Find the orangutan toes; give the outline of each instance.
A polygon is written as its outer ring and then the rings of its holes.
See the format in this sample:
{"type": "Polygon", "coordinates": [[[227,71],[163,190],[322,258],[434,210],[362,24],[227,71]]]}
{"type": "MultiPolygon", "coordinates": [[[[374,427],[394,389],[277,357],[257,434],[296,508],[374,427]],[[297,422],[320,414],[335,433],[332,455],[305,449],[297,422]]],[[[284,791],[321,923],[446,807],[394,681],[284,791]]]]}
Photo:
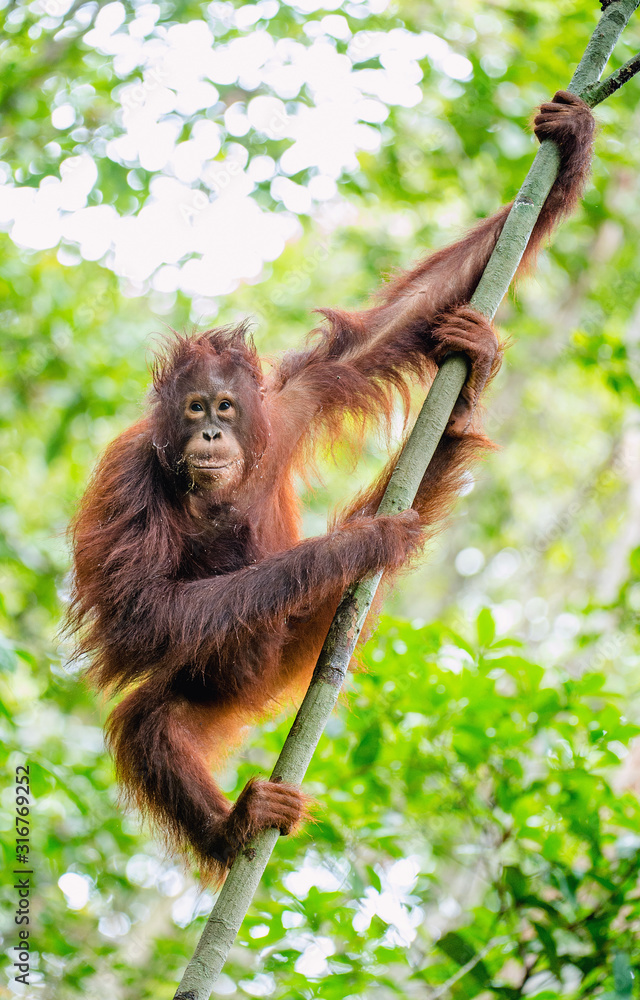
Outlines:
{"type": "Polygon", "coordinates": [[[278,828],[282,834],[289,834],[304,816],[304,797],[298,788],[292,785],[256,779],[248,783],[238,799],[232,813],[239,825],[248,831],[249,837],[260,831],[271,828],[278,828]]]}
{"type": "Polygon", "coordinates": [[[255,835],[267,829],[274,828],[285,834],[292,832],[305,816],[305,798],[298,788],[292,785],[252,778],[244,788],[223,824],[217,826],[208,846],[207,854],[228,870],[238,854],[244,850],[255,835]]]}
{"type": "Polygon", "coordinates": [[[446,431],[453,436],[460,436],[469,425],[479,396],[487,383],[500,367],[502,351],[499,341],[489,320],[470,306],[462,306],[438,317],[437,324],[432,331],[432,338],[436,345],[435,360],[440,364],[449,353],[464,353],[470,361],[470,373],[452,412],[446,431]]]}
{"type": "Polygon", "coordinates": [[[247,787],[251,790],[248,801],[248,807],[251,825],[256,829],[278,828],[282,834],[289,834],[300,821],[304,812],[304,798],[300,790],[291,785],[269,781],[255,780],[247,787]]]}

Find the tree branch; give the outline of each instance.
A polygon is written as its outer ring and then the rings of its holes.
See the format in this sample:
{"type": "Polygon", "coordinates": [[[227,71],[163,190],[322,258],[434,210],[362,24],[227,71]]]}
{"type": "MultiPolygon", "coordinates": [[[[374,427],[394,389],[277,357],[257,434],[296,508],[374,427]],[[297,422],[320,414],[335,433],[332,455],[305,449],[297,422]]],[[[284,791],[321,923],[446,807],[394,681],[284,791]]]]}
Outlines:
{"type": "Polygon", "coordinates": [[[589,106],[594,107],[610,96],[640,71],[640,52],[630,59],[622,66],[603,81],[586,88],[581,96],[589,106]]]}
{"type": "MultiPolygon", "coordinates": [[[[348,588],[335,615],[308,690],[273,771],[271,780],[300,784],[336,702],[358,638],[382,574],[348,588]]],[[[236,858],[173,1000],[208,1000],[280,834],[275,828],[258,835],[247,849],[236,858]]],[[[556,146],[550,141],[543,141],[513,206],[501,235],[470,304],[492,319],[515,273],[539,213],[558,173],[559,160],[556,146]]],[[[378,512],[382,514],[409,508],[466,378],[467,363],[463,355],[451,355],[440,367],[409,439],[393,473],[378,512]]],[[[639,4],[640,0],[614,0],[605,10],[568,87],[579,96],[598,81],[620,34],[639,4]]]]}

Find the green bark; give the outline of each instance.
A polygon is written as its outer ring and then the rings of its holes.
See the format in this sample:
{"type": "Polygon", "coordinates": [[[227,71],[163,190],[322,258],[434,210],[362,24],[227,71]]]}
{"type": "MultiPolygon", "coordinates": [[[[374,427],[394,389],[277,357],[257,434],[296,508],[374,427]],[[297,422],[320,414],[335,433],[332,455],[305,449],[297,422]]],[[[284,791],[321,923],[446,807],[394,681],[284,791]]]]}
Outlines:
{"type": "MultiPolygon", "coordinates": [[[[353,651],[382,574],[356,584],[346,592],[333,620],[310,685],[270,779],[297,784],[301,783],[326,723],[336,703],[353,651]]],[[[250,846],[234,862],[173,1000],[208,1000],[280,834],[271,829],[256,837],[250,846]]],[[[555,144],[543,141],[509,215],[502,234],[470,304],[492,319],[515,273],[539,213],[557,175],[559,161],[555,144]]],[[[447,358],[440,368],[381,502],[379,513],[389,513],[409,508],[466,378],[467,361],[458,354],[447,358]]],[[[594,100],[598,82],[618,37],[639,4],[640,0],[618,0],[606,8],[568,87],[593,105],[619,87],[624,79],[605,93],[607,80],[602,87],[602,96],[594,100]]]]}

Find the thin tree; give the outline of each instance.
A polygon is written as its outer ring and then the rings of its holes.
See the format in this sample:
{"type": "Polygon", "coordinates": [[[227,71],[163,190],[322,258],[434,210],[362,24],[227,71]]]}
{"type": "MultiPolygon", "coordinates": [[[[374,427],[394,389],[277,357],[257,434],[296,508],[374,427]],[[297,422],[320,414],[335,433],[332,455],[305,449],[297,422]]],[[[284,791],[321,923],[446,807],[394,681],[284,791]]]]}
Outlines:
{"type": "MultiPolygon", "coordinates": [[[[309,687],[273,771],[271,781],[300,784],[335,704],[382,573],[350,587],[345,593],[330,628],[309,687]]],[[[275,828],[261,833],[235,860],[173,1000],[208,1000],[280,834],[275,828]]],[[[473,307],[492,320],[517,269],[542,206],[557,176],[559,165],[557,146],[550,140],[542,142],[528,174],[516,198],[493,253],[470,303],[473,307]]],[[[462,355],[452,355],[441,365],[381,501],[378,515],[409,509],[466,378],[468,364],[462,355]]],[[[639,4],[640,0],[600,0],[603,13],[567,89],[593,107],[611,95],[640,70],[640,53],[602,82],[600,78],[621,33],[639,4]]]]}

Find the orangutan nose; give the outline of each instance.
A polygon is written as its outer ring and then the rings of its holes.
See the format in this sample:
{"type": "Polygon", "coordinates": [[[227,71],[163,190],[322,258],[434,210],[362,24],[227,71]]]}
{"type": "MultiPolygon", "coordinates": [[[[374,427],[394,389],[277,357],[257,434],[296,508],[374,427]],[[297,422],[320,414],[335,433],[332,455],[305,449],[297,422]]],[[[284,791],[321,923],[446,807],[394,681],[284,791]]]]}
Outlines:
{"type": "Polygon", "coordinates": [[[216,432],[203,431],[203,438],[208,442],[221,438],[221,430],[214,431],[216,432]]]}

